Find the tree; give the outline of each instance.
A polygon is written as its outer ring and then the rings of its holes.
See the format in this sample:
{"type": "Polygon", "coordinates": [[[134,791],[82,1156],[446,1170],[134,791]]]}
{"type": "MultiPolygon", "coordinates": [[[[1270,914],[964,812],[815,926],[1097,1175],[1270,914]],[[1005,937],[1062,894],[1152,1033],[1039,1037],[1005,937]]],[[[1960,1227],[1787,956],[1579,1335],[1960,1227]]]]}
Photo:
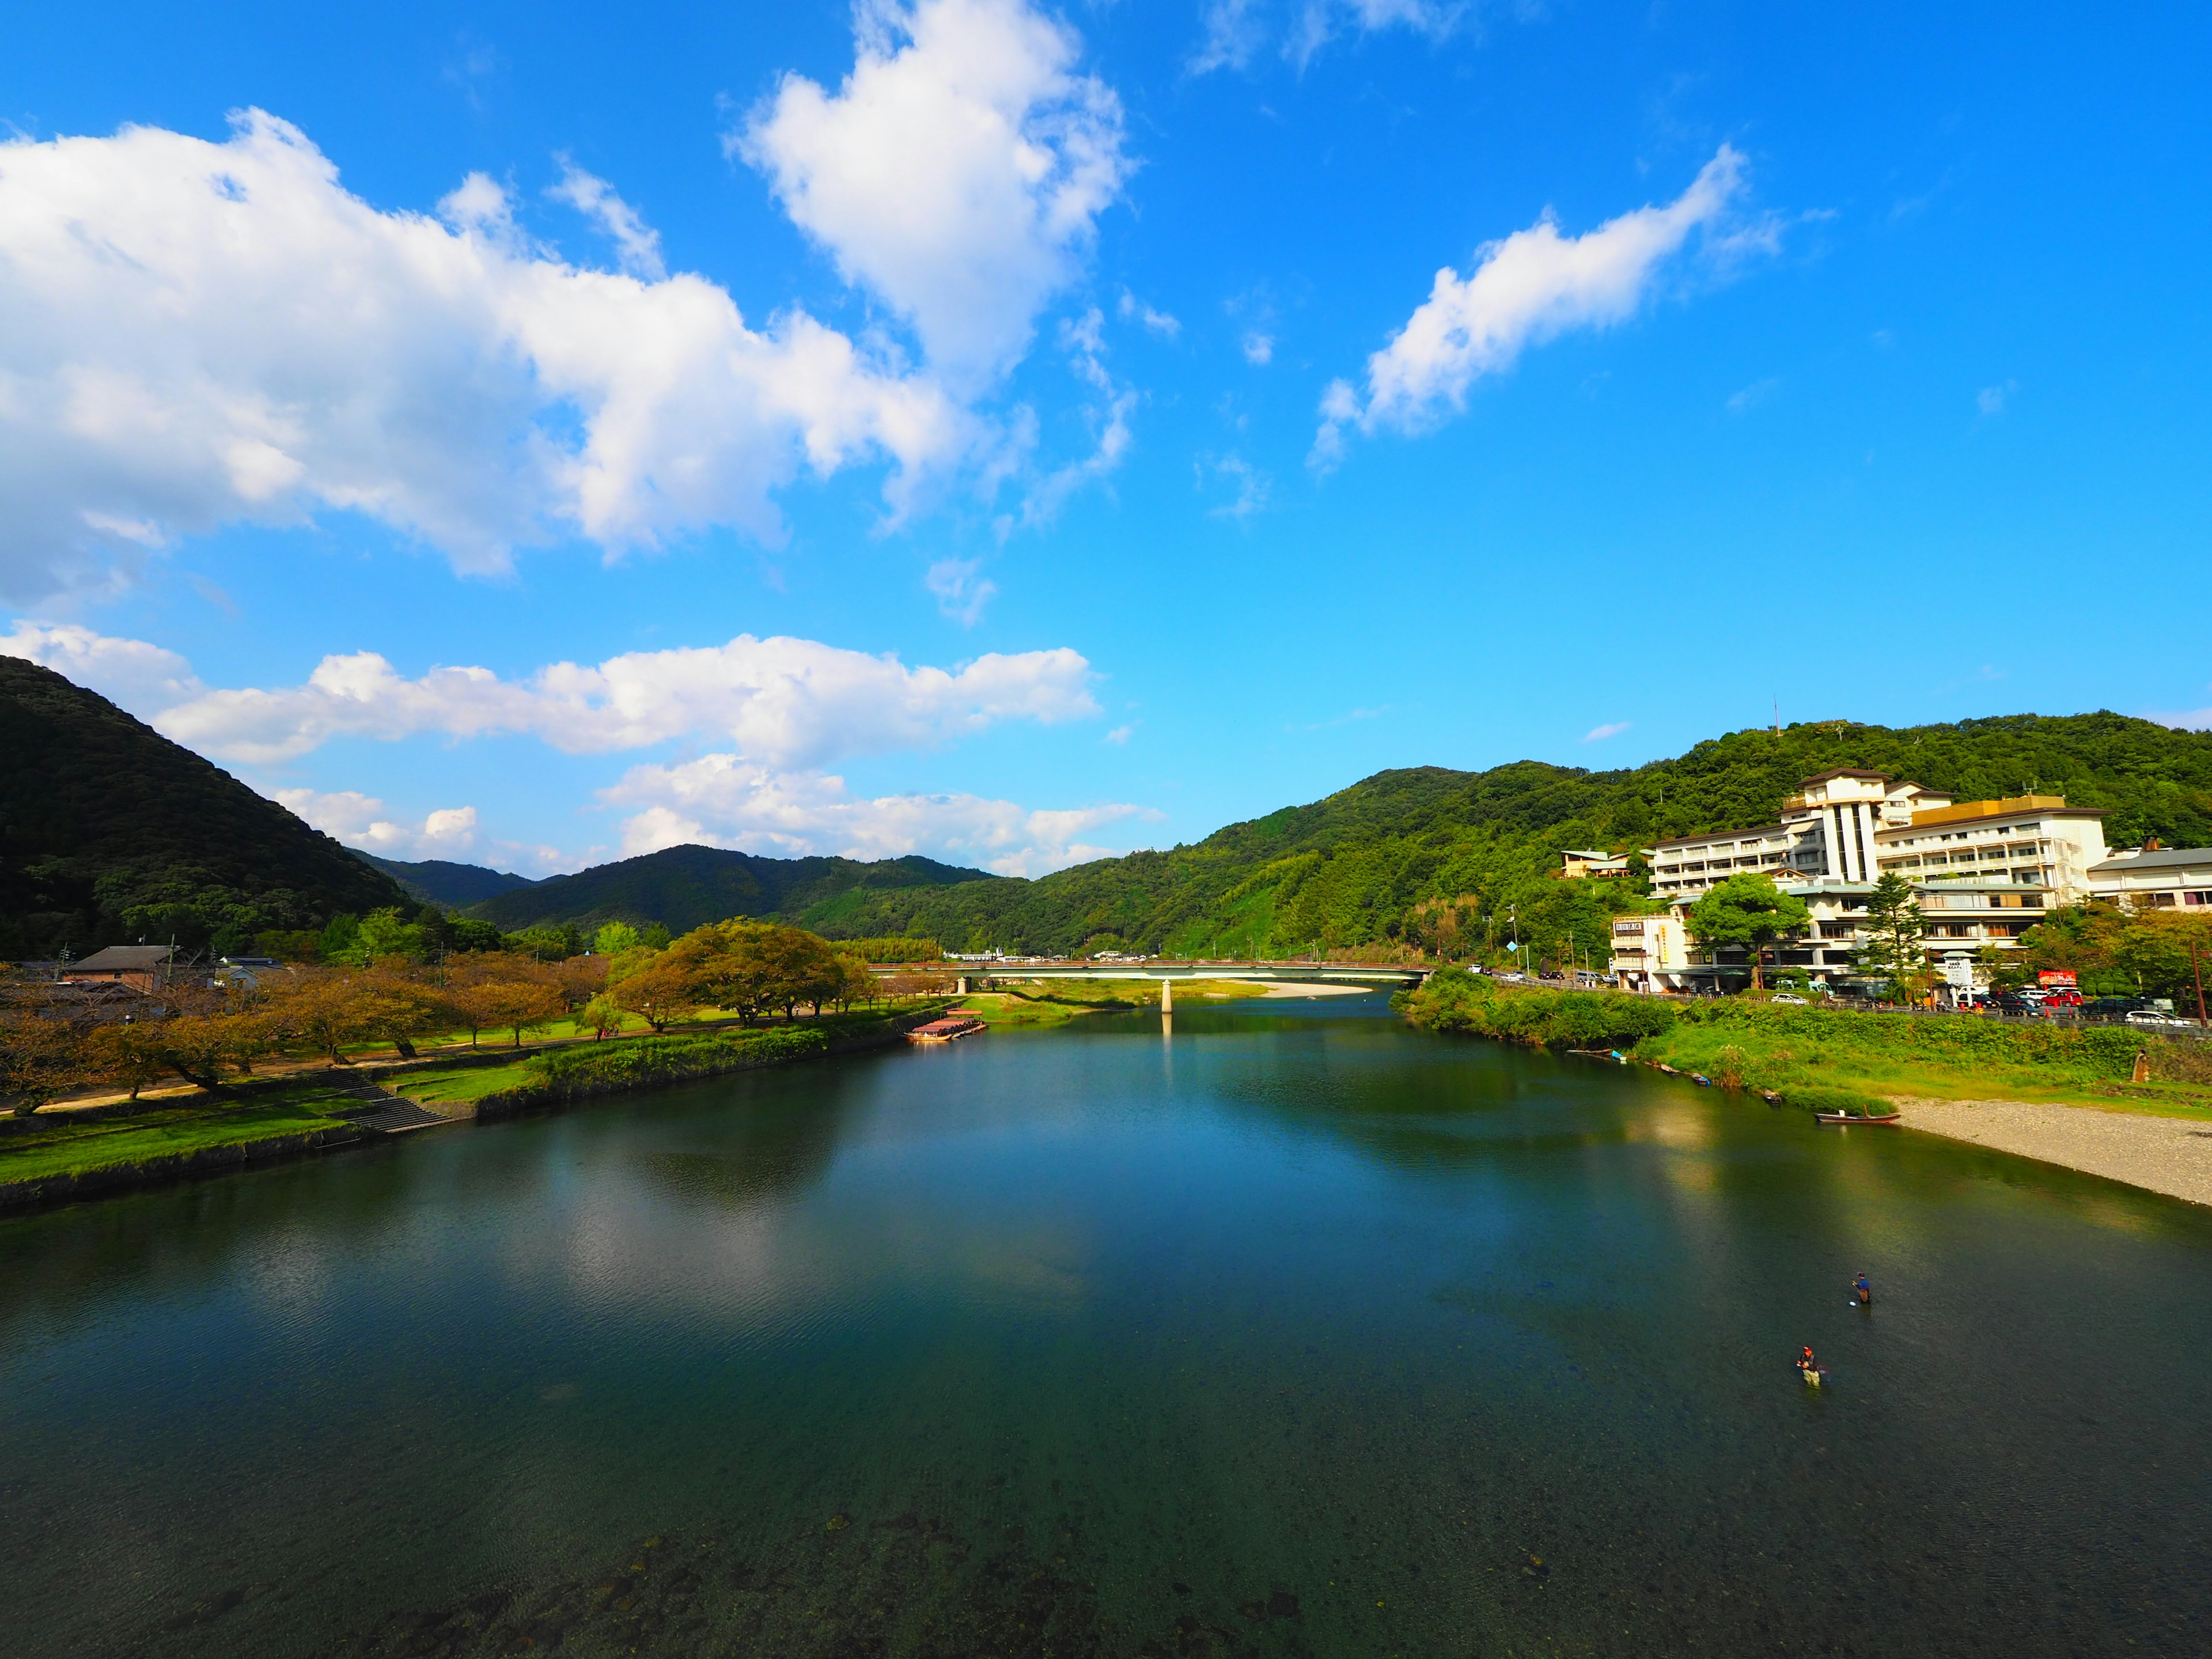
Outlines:
{"type": "Polygon", "coordinates": [[[449,1027],[456,1010],[450,998],[392,968],[386,967],[363,975],[353,984],[362,1031],[392,1042],[400,1059],[411,1060],[417,1056],[411,1038],[417,1034],[449,1027]]]}
{"type": "Polygon", "coordinates": [[[45,1017],[27,1007],[0,1008],[0,1097],[11,1098],[14,1115],[27,1117],[59,1094],[89,1079],[81,1035],[65,1021],[45,1017]]]}
{"type": "Polygon", "coordinates": [[[664,952],[611,985],[605,997],[615,1008],[642,1017],[657,1034],[665,1030],[669,1024],[696,1008],[701,1000],[693,975],[685,963],[671,959],[671,953],[664,952]]]}
{"type": "Polygon", "coordinates": [[[1869,895],[1860,943],[1855,955],[1855,966],[1861,975],[1884,980],[1897,1000],[1905,1000],[1928,966],[1923,944],[1925,933],[1924,919],[1911,884],[1895,872],[1881,875],[1869,895]]]}
{"type": "Polygon", "coordinates": [[[340,1050],[369,1033],[364,1021],[365,1009],[349,976],[328,972],[310,977],[304,974],[271,996],[270,1017],[279,1028],[324,1053],[333,1065],[348,1063],[340,1050]]]}
{"type": "Polygon", "coordinates": [[[593,937],[592,948],[598,956],[611,957],[616,957],[637,947],[641,942],[639,932],[629,924],[617,920],[607,922],[599,928],[593,937]]]}
{"type": "Polygon", "coordinates": [[[523,1030],[549,1024],[566,1012],[566,1003],[559,989],[551,984],[526,980],[501,980],[458,988],[448,994],[471,1024],[472,1047],[481,1029],[511,1029],[514,1046],[519,1048],[523,1030]]]}
{"type": "Polygon", "coordinates": [[[1710,890],[1691,907],[1688,918],[1689,929],[1709,948],[1734,944],[1747,950],[1753,989],[1763,988],[1760,950],[1784,935],[1803,929],[1809,923],[1809,911],[1803,901],[1778,889],[1770,877],[1753,872],[1730,876],[1710,890]]]}
{"type": "Polygon", "coordinates": [[[841,1012],[857,1000],[873,1004],[878,994],[876,977],[866,962],[857,957],[840,952],[837,957],[842,980],[836,998],[841,1012]]]}

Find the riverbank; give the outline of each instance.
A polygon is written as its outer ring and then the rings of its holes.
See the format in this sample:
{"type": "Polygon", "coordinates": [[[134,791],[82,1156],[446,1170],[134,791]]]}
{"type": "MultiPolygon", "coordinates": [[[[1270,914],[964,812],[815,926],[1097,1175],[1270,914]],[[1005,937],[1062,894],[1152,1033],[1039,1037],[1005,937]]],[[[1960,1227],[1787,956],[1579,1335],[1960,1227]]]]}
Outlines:
{"type": "Polygon", "coordinates": [[[64,1113],[32,1121],[0,1139],[0,1214],[283,1161],[447,1122],[492,1121],[589,1099],[889,1045],[941,1007],[934,1000],[926,1007],[889,1016],[831,1016],[799,1027],[754,1028],[699,1036],[636,1036],[545,1050],[502,1064],[488,1054],[410,1067],[350,1067],[245,1090],[210,1091],[188,1101],[162,1100],[139,1112],[64,1113]]]}
{"type": "Polygon", "coordinates": [[[1904,1096],[1892,1101],[1907,1127],[2088,1173],[2199,1204],[2212,1205],[2212,1130],[2203,1117],[2154,1115],[2135,1110],[1996,1099],[1951,1100],[1904,1096]]]}

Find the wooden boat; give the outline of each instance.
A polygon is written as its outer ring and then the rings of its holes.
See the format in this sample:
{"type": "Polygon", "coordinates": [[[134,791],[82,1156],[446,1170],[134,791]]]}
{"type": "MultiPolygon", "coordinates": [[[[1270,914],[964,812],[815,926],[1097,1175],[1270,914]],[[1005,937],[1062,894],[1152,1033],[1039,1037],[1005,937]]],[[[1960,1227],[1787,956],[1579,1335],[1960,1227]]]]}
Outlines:
{"type": "Polygon", "coordinates": [[[1700,1086],[1711,1087],[1715,1086],[1711,1079],[1701,1073],[1692,1073],[1688,1074],[1692,1081],[1700,1086]]]}
{"type": "Polygon", "coordinates": [[[1895,1126],[1900,1120],[1900,1113],[1875,1115],[1864,1115],[1844,1113],[1815,1112],[1815,1122],[1830,1125],[1895,1126]]]}
{"type": "Polygon", "coordinates": [[[908,1042],[921,1043],[948,1042],[987,1029],[985,1021],[970,1017],[949,1017],[930,1022],[908,1032],[908,1042]]]}

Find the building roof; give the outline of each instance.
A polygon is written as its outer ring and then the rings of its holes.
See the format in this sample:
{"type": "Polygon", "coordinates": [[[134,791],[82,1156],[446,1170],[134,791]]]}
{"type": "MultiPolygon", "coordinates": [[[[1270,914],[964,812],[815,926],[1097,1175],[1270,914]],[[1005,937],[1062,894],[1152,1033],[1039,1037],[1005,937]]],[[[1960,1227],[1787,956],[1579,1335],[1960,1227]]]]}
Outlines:
{"type": "Polygon", "coordinates": [[[1654,848],[1644,849],[1647,856],[1666,848],[1769,836],[1783,831],[1789,827],[1778,823],[1773,824],[1706,833],[1703,835],[1664,838],[1657,842],[1654,848]]]}
{"type": "Polygon", "coordinates": [[[2212,865],[2212,848],[2166,848],[2110,858],[2090,867],[2090,874],[2123,872],[2135,870],[2212,865]]]}
{"type": "Polygon", "coordinates": [[[1915,811],[1909,824],[1876,832],[1887,837],[1935,825],[1998,817],[2041,816],[2102,817],[2108,809],[2068,806],[2065,797],[2031,794],[2020,797],[1964,802],[1948,806],[1915,811]]]}
{"type": "Polygon", "coordinates": [[[1886,783],[1890,781],[1890,775],[1878,771],[1842,768],[1837,768],[1802,780],[1800,787],[1836,778],[1847,777],[1876,780],[1886,783]]]}
{"type": "Polygon", "coordinates": [[[146,971],[166,964],[171,959],[172,949],[167,945],[111,945],[70,966],[70,971],[88,969],[146,971]]]}

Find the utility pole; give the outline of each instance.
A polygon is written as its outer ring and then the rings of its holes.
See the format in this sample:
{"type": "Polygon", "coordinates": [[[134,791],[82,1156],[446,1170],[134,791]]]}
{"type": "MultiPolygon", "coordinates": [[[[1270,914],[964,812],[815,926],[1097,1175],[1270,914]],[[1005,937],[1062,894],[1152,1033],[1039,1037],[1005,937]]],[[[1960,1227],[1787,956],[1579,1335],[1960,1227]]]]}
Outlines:
{"type": "Polygon", "coordinates": [[[2208,1024],[2200,957],[2198,946],[2192,941],[2191,947],[2193,977],[2197,997],[2200,1030],[2204,1029],[2208,1024]]]}

